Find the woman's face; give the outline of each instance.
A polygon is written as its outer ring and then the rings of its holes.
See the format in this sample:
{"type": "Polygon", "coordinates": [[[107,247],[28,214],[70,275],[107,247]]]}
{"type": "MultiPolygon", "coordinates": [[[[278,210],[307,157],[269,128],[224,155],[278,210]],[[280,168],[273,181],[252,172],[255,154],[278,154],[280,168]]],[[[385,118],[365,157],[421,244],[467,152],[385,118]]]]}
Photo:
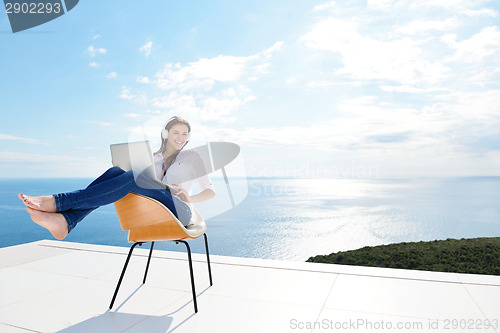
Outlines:
{"type": "Polygon", "coordinates": [[[188,127],[184,124],[175,124],[169,129],[169,133],[167,141],[167,145],[169,145],[177,150],[178,150],[182,149],[188,140],[188,134],[189,136],[188,127]]]}

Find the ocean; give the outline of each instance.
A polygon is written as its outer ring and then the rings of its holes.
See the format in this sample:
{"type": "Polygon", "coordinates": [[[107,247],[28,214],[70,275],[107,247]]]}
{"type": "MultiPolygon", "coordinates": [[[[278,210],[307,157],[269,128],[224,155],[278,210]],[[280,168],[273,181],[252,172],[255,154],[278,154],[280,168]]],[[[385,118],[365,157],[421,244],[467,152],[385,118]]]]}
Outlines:
{"type": "MultiPolygon", "coordinates": [[[[211,254],[245,257],[304,261],[311,256],[364,247],[384,244],[453,238],[500,237],[500,177],[467,177],[463,178],[425,178],[384,180],[380,179],[276,179],[256,178],[247,180],[248,194],[240,204],[220,214],[207,219],[207,231],[211,254]]],[[[50,233],[32,222],[17,194],[40,195],[69,191],[87,186],[91,179],[0,179],[0,247],[4,247],[44,239],[52,239],[50,233]]],[[[97,209],[84,219],[67,237],[65,241],[120,246],[129,246],[126,232],[122,231],[113,204],[97,209]]],[[[155,248],[177,251],[185,251],[184,247],[171,242],[158,242],[155,248]]],[[[191,240],[192,252],[204,253],[203,239],[191,240]]]]}

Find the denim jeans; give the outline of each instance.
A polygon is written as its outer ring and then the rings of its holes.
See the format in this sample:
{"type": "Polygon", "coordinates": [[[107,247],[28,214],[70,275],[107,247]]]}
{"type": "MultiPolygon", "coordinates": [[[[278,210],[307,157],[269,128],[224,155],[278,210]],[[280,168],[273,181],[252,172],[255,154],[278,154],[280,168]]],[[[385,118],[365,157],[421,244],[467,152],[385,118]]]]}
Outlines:
{"type": "Polygon", "coordinates": [[[189,223],[192,212],[188,205],[162,188],[157,184],[144,177],[138,176],[136,180],[132,171],[126,172],[120,168],[116,167],[112,167],[94,181],[85,189],[64,193],[54,194],[56,205],[56,210],[64,216],[68,224],[68,230],[70,231],[86,216],[98,207],[112,203],[122,198],[129,193],[139,194],[150,197],[159,201],[163,204],[185,225],[189,223]],[[138,183],[144,186],[136,185],[138,183]]]}

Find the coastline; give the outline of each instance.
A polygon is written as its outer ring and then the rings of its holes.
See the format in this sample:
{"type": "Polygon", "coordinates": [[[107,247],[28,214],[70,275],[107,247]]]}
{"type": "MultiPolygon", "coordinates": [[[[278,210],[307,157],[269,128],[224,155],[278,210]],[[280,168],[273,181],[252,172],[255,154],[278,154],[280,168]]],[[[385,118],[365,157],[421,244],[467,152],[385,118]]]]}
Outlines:
{"type": "Polygon", "coordinates": [[[309,258],[307,262],[363,266],[405,269],[473,274],[500,275],[500,264],[497,260],[500,256],[500,237],[481,237],[465,239],[453,239],[413,242],[406,242],[375,246],[368,246],[355,250],[334,252],[328,255],[319,255],[309,258]]]}

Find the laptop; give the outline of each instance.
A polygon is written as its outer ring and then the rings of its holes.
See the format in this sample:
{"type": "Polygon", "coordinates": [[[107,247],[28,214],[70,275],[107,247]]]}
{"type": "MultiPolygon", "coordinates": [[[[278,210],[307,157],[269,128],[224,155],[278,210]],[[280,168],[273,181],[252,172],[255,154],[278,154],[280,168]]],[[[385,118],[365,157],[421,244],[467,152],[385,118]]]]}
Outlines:
{"type": "Polygon", "coordinates": [[[138,175],[142,175],[172,193],[178,192],[177,190],[163,183],[156,178],[156,174],[154,160],[150,142],[150,140],[143,141],[115,144],[110,145],[110,148],[112,160],[112,165],[119,167],[127,172],[133,169],[136,181],[138,175]]]}

